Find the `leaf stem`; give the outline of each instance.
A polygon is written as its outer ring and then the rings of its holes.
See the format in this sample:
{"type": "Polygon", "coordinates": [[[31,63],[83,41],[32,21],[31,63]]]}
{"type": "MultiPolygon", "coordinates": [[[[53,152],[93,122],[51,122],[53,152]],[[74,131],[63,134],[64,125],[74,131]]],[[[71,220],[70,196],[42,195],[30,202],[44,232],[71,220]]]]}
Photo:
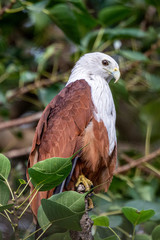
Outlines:
{"type": "Polygon", "coordinates": [[[135,229],[136,225],[134,225],[133,231],[132,240],[136,239],[135,238],[135,229]]]}
{"type": "Polygon", "coordinates": [[[112,231],[115,236],[116,236],[118,240],[121,240],[117,233],[110,227],[109,226],[107,227],[111,230],[109,231],[112,231]]]}
{"type": "Polygon", "coordinates": [[[25,186],[22,190],[17,197],[18,199],[20,197],[25,190],[29,184],[31,180],[31,178],[30,178],[25,186]]]}
{"type": "Polygon", "coordinates": [[[123,229],[117,226],[116,229],[123,233],[123,234],[129,238],[131,238],[131,235],[128,233],[123,229]]]}
{"type": "Polygon", "coordinates": [[[120,210],[115,210],[113,211],[112,211],[100,214],[100,216],[106,216],[115,215],[122,214],[122,211],[120,210]]]}
{"type": "Polygon", "coordinates": [[[19,219],[20,219],[28,208],[35,197],[39,190],[38,188],[35,193],[28,204],[27,205],[21,214],[18,218],[19,219]]]}
{"type": "Polygon", "coordinates": [[[6,215],[6,217],[11,224],[12,227],[14,232],[15,232],[15,228],[13,224],[11,219],[6,210],[4,210],[4,211],[6,215]]]}
{"type": "Polygon", "coordinates": [[[5,12],[8,13],[16,13],[24,10],[24,7],[17,7],[19,8],[10,9],[6,9],[5,12]]]}
{"type": "Polygon", "coordinates": [[[15,192],[15,196],[17,194],[19,190],[22,185],[23,184],[20,184],[15,192]]]}
{"type": "Polygon", "coordinates": [[[39,240],[43,234],[47,231],[52,224],[52,223],[48,225],[49,226],[45,228],[47,229],[43,230],[43,231],[40,235],[36,240],[39,240]]]}
{"type": "Polygon", "coordinates": [[[0,211],[0,215],[1,215],[7,219],[9,221],[8,217],[7,216],[6,217],[4,213],[3,215],[0,211]]]}
{"type": "MultiPolygon", "coordinates": [[[[20,205],[15,208],[18,209],[25,203],[26,203],[26,202],[30,197],[36,190],[36,188],[34,188],[34,189],[29,195],[20,205]]],[[[38,190],[39,190],[39,189],[38,188],[38,190]]]]}
{"type": "Polygon", "coordinates": [[[146,139],[145,144],[145,156],[147,156],[150,152],[150,141],[152,129],[152,123],[150,120],[147,125],[146,139]]]}
{"type": "Polygon", "coordinates": [[[28,239],[29,238],[42,229],[43,228],[40,228],[30,234],[28,236],[23,239],[24,240],[28,239]]]}
{"type": "Polygon", "coordinates": [[[93,51],[97,49],[101,42],[102,38],[104,34],[104,28],[101,28],[98,33],[93,46],[92,49],[93,51]]]}
{"type": "Polygon", "coordinates": [[[12,200],[15,201],[15,198],[13,192],[7,179],[5,179],[5,181],[8,187],[12,197],[12,200]]]}

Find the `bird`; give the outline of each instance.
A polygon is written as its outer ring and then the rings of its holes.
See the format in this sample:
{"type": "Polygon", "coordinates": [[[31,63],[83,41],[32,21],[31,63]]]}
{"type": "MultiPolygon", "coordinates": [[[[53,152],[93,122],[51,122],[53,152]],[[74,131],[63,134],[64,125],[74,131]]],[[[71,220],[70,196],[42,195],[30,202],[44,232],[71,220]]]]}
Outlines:
{"type": "MultiPolygon", "coordinates": [[[[31,210],[36,217],[38,209],[41,204],[41,199],[46,199],[59,192],[69,190],[76,190],[76,186],[83,181],[87,189],[93,184],[95,193],[102,191],[107,192],[116,166],[117,156],[116,119],[116,112],[114,102],[110,88],[109,83],[113,77],[116,83],[120,77],[120,72],[118,63],[110,56],[104,53],[99,52],[85,53],[76,63],[72,70],[68,81],[65,86],[51,101],[46,107],[37,125],[28,162],[28,169],[38,162],[53,157],[61,157],[66,158],[71,156],[80,149],[82,149],[73,160],[72,170],[67,180],[67,185],[65,181],[60,186],[49,191],[38,192],[31,204],[31,210]]],[[[34,188],[30,182],[31,192],[34,188]]]]}

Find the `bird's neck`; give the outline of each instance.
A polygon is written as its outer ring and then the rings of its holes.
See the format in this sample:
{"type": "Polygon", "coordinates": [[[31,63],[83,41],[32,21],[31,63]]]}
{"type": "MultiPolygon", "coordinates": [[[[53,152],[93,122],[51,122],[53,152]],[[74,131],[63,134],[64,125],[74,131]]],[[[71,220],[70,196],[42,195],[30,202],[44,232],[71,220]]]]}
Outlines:
{"type": "Polygon", "coordinates": [[[109,85],[102,77],[95,75],[89,74],[84,71],[80,69],[75,69],[73,70],[71,75],[67,84],[67,85],[72,82],[83,79],[88,83],[91,88],[91,94],[93,103],[95,108],[94,115],[95,118],[98,122],[103,121],[108,133],[109,143],[109,153],[111,154],[114,148],[116,140],[115,123],[116,119],[116,115],[113,98],[112,95],[109,85]]]}
{"type": "Polygon", "coordinates": [[[95,107],[95,111],[94,113],[95,119],[99,122],[103,121],[108,133],[109,145],[109,154],[111,154],[115,146],[117,140],[116,137],[115,125],[116,117],[116,113],[113,99],[111,91],[108,83],[102,78],[98,76],[92,76],[93,80],[91,81],[87,81],[90,86],[91,86],[91,90],[92,100],[95,107]]]}
{"type": "Polygon", "coordinates": [[[68,81],[67,84],[68,86],[68,84],[76,81],[79,80],[83,79],[87,81],[89,78],[90,80],[90,75],[91,75],[90,73],[85,70],[87,69],[83,69],[85,68],[79,66],[75,66],[72,71],[68,81]]]}

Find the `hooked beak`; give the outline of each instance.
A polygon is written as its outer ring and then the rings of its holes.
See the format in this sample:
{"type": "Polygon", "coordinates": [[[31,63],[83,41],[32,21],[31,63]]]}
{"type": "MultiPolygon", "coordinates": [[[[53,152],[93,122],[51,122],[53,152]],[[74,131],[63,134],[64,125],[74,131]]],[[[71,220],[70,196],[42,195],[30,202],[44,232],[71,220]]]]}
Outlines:
{"type": "Polygon", "coordinates": [[[118,68],[114,68],[112,72],[111,70],[111,73],[115,80],[114,83],[118,82],[118,81],[120,77],[120,72],[118,68]]]}
{"type": "Polygon", "coordinates": [[[114,84],[115,83],[119,80],[120,76],[120,72],[118,68],[114,68],[113,71],[111,71],[112,76],[115,78],[114,84]]]}

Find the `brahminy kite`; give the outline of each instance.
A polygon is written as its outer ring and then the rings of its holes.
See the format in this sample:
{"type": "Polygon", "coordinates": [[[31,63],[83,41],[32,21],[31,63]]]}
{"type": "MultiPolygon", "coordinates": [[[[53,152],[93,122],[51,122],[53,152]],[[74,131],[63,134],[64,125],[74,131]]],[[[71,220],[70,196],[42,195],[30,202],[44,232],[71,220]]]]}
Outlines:
{"type": "MultiPolygon", "coordinates": [[[[64,180],[63,189],[62,187],[43,192],[38,192],[31,205],[32,210],[35,216],[43,198],[48,198],[57,191],[70,190],[75,190],[76,184],[80,175],[80,180],[84,177],[93,183],[94,186],[101,185],[93,191],[98,192],[101,190],[107,191],[111,181],[116,164],[117,154],[117,145],[115,124],[116,118],[116,113],[111,91],[109,87],[109,83],[112,78],[115,78],[115,82],[119,80],[120,74],[119,67],[116,61],[111,57],[103,53],[97,52],[86,54],[79,59],[73,68],[67,84],[53,100],[47,105],[37,126],[28,163],[28,167],[32,167],[37,162],[53,157],[63,157],[63,158],[72,156],[75,152],[84,147],[73,162],[72,172],[66,185],[64,180]]],[[[33,190],[33,186],[31,184],[31,191],[33,190]]]]}

